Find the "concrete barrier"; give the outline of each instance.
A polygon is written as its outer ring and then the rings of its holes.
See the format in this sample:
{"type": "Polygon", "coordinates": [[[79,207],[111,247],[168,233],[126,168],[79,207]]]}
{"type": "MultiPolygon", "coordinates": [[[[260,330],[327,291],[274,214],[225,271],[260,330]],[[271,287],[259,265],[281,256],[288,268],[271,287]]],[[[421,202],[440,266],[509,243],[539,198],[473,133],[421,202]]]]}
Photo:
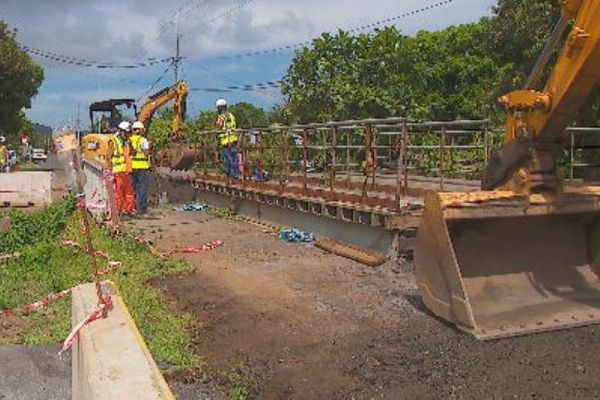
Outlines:
{"type": "Polygon", "coordinates": [[[0,204],[13,205],[46,205],[60,201],[63,193],[60,193],[57,181],[52,171],[17,171],[19,172],[5,173],[0,174],[0,204]]]}
{"type": "MultiPolygon", "coordinates": [[[[105,283],[103,287],[111,289],[114,308],[105,319],[97,320],[82,329],[78,339],[74,342],[72,350],[72,399],[132,400],[175,399],[168,385],[150,354],[123,301],[111,283],[105,283]]],[[[72,296],[72,325],[79,323],[97,302],[94,284],[85,284],[74,289],[72,296]]]]}

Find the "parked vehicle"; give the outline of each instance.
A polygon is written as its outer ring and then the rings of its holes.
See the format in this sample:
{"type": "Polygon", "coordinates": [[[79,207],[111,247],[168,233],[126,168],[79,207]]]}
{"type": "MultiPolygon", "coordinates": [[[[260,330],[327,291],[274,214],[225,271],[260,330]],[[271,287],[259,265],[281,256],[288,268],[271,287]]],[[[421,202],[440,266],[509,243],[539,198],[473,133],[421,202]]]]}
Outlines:
{"type": "Polygon", "coordinates": [[[18,159],[16,151],[12,150],[9,150],[9,153],[7,163],[8,167],[11,171],[14,170],[18,162],[18,159]]]}
{"type": "Polygon", "coordinates": [[[44,150],[42,149],[33,149],[31,155],[31,159],[33,163],[39,163],[46,162],[47,160],[47,156],[44,150]]]}

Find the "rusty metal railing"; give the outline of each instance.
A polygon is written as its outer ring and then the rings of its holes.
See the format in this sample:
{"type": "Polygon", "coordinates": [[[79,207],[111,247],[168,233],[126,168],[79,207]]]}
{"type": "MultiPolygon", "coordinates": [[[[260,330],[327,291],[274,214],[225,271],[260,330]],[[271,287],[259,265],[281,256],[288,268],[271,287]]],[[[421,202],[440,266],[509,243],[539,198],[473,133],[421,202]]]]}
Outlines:
{"type": "Polygon", "coordinates": [[[572,179],[583,179],[587,181],[600,181],[600,127],[571,127],[567,129],[568,137],[568,141],[562,163],[566,171],[565,175],[572,179]]]}
{"type": "Polygon", "coordinates": [[[197,134],[201,148],[198,169],[206,178],[226,180],[231,183],[283,192],[292,190],[299,195],[317,195],[331,199],[369,204],[398,204],[401,199],[412,194],[421,187],[445,190],[455,180],[477,180],[494,144],[488,120],[411,123],[402,118],[387,118],[247,129],[237,129],[239,137],[238,147],[242,158],[242,173],[239,180],[226,179],[222,173],[223,165],[217,138],[221,131],[204,131],[197,134]]]}

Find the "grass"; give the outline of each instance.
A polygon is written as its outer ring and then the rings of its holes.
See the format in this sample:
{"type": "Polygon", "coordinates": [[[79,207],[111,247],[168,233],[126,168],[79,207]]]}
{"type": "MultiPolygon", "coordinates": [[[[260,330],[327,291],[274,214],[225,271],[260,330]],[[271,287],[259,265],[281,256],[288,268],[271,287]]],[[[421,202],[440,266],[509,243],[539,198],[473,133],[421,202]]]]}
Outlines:
{"type": "Polygon", "coordinates": [[[230,400],[245,400],[248,398],[249,394],[248,390],[244,387],[237,386],[232,388],[228,391],[227,395],[230,400]]]}
{"type": "MultiPolygon", "coordinates": [[[[19,251],[22,255],[17,259],[0,263],[0,309],[14,308],[37,300],[51,293],[92,280],[90,257],[78,249],[60,244],[61,239],[81,240],[80,212],[74,211],[74,202],[70,200],[61,205],[48,207],[33,213],[9,212],[13,225],[9,230],[0,233],[0,255],[19,251]]],[[[192,368],[201,366],[201,361],[192,351],[190,335],[185,331],[194,321],[191,316],[174,312],[173,307],[162,293],[149,285],[148,280],[166,274],[185,270],[189,268],[184,262],[158,259],[149,253],[145,246],[127,237],[114,238],[103,228],[93,227],[93,239],[95,248],[107,252],[112,259],[123,262],[122,268],[104,276],[116,284],[151,352],[157,361],[177,367],[192,368]]],[[[0,331],[0,344],[48,344],[62,342],[70,330],[70,295],[49,304],[47,308],[10,318],[16,328],[0,331]]],[[[106,261],[99,259],[99,265],[104,266],[106,261]]]]}

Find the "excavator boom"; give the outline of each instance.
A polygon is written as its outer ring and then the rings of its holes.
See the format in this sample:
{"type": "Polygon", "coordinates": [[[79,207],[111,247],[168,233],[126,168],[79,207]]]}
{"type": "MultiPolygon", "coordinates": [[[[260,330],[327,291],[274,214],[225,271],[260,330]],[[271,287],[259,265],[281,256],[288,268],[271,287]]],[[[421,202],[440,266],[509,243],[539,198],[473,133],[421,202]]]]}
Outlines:
{"type": "Polygon", "coordinates": [[[600,4],[598,0],[562,0],[562,18],[525,89],[512,92],[501,99],[508,111],[504,145],[491,159],[484,173],[481,186],[485,191],[470,193],[428,193],[415,251],[416,274],[420,292],[426,305],[436,314],[481,339],[491,339],[600,322],[600,187],[565,187],[556,165],[563,148],[566,128],[586,101],[600,77],[600,4]],[[573,25],[545,87],[538,92],[534,86],[552,50],[571,20],[573,25]]]}
{"type": "Polygon", "coordinates": [[[166,149],[159,154],[162,162],[169,165],[173,169],[187,169],[193,165],[197,157],[197,151],[194,145],[183,142],[183,137],[186,108],[186,101],[188,93],[188,89],[187,84],[183,81],[178,81],[175,85],[167,88],[149,97],[141,108],[138,118],[147,128],[155,111],[169,101],[174,101],[173,109],[172,130],[173,137],[171,142],[166,149]]]}
{"type": "Polygon", "coordinates": [[[502,97],[501,101],[506,105],[508,112],[505,140],[505,145],[494,157],[487,167],[482,182],[482,189],[491,190],[507,182],[518,169],[528,164],[529,173],[526,182],[513,181],[513,189],[523,192],[538,189],[544,191],[557,189],[561,184],[556,169],[557,161],[561,153],[565,136],[565,130],[588,98],[600,76],[600,4],[593,1],[569,0],[563,2],[563,11],[562,16],[541,57],[543,61],[548,61],[561,35],[567,27],[569,20],[575,18],[574,25],[568,37],[550,77],[542,91],[537,91],[532,86],[541,74],[546,63],[541,61],[532,74],[525,89],[514,92],[502,97]]]}
{"type": "MultiPolygon", "coordinates": [[[[174,101],[172,124],[172,138],[169,146],[158,154],[158,158],[173,169],[186,169],[193,165],[197,157],[197,149],[191,144],[183,142],[186,105],[188,90],[186,82],[180,80],[174,85],[166,88],[148,97],[136,117],[148,130],[154,114],[159,108],[171,101],[174,101]]],[[[107,129],[107,132],[92,133],[85,136],[82,144],[86,158],[105,164],[108,152],[108,142],[111,136],[106,134],[111,130],[107,129]]],[[[90,113],[100,111],[104,112],[111,111],[114,115],[115,105],[124,104],[135,107],[133,99],[115,99],[107,101],[94,103],[90,108],[90,113]]],[[[92,123],[94,123],[92,114],[92,123]]]]}

